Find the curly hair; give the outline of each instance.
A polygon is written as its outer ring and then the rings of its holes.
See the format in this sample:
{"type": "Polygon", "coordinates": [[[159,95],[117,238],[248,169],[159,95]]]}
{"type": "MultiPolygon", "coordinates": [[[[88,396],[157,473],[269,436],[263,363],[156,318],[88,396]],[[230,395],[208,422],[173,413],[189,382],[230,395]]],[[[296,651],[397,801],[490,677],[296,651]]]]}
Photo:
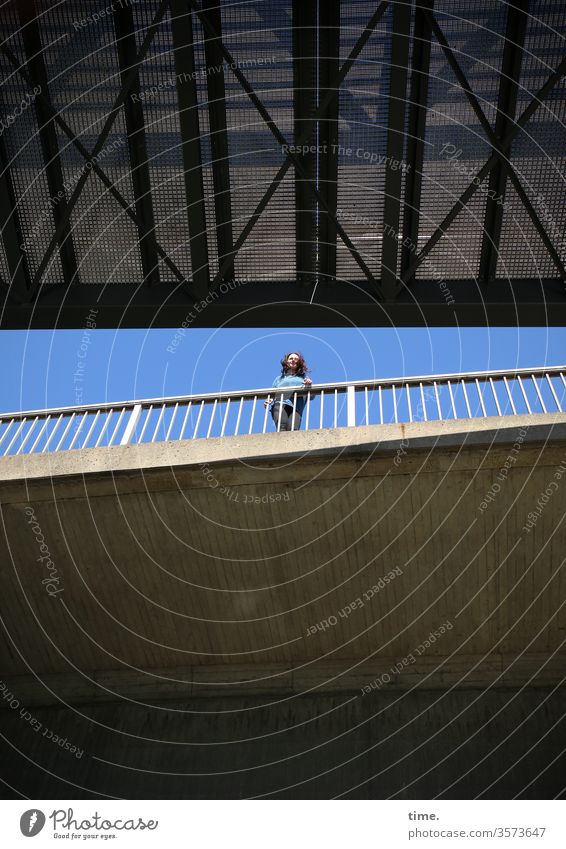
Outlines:
{"type": "Polygon", "coordinates": [[[310,370],[307,365],[303,356],[300,351],[291,351],[284,355],[284,356],[281,360],[281,365],[282,369],[281,374],[284,375],[287,369],[287,358],[293,353],[297,354],[299,358],[296,374],[301,377],[305,377],[310,370]]]}

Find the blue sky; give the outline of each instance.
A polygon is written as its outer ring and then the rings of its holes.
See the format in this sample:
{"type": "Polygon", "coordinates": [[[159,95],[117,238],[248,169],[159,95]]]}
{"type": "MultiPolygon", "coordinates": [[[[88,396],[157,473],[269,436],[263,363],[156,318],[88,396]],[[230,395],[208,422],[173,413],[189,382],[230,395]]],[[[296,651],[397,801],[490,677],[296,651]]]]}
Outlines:
{"type": "Polygon", "coordinates": [[[406,328],[198,329],[188,329],[173,352],[168,351],[176,329],[126,330],[103,330],[88,328],[81,330],[31,331],[1,331],[0,354],[4,369],[0,393],[0,411],[5,411],[130,400],[143,398],[270,386],[279,370],[279,360],[284,352],[300,349],[306,357],[314,383],[371,378],[548,365],[566,364],[566,328],[406,328]]]}

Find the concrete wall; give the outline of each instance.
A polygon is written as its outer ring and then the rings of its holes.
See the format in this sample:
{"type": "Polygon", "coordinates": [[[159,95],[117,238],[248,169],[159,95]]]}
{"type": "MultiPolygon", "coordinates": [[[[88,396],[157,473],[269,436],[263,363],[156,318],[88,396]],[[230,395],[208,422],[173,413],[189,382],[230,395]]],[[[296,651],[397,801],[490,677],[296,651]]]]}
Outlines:
{"type": "Polygon", "coordinates": [[[553,797],[562,791],[565,747],[564,632],[564,479],[531,531],[520,531],[533,504],[566,456],[565,414],[330,430],[99,449],[0,460],[0,605],[4,627],[0,640],[0,771],[15,797],[239,798],[265,794],[277,798],[390,798],[553,797]],[[35,537],[26,518],[33,508],[61,576],[63,592],[54,598],[44,591],[35,537]],[[384,685],[362,694],[363,686],[411,654],[432,628],[450,617],[451,632],[384,685]],[[394,583],[346,619],[336,613],[394,564],[406,566],[394,583]],[[480,506],[523,427],[522,447],[502,488],[484,511],[480,506]],[[292,500],[248,506],[266,489],[295,493],[292,500]],[[207,482],[200,465],[205,463],[239,500],[207,482]],[[309,635],[308,626],[333,614],[340,625],[309,635]]]}
{"type": "Polygon", "coordinates": [[[244,798],[258,796],[273,798],[326,799],[342,795],[348,798],[553,798],[563,791],[566,741],[566,695],[563,690],[491,690],[482,692],[462,690],[449,692],[376,693],[366,697],[308,696],[275,702],[257,699],[194,700],[141,706],[133,703],[84,706],[80,709],[33,709],[33,720],[43,725],[38,732],[15,712],[0,711],[1,731],[12,743],[1,748],[0,771],[19,792],[33,798],[244,798]],[[52,742],[52,732],[80,751],[74,754],[52,742]]]}

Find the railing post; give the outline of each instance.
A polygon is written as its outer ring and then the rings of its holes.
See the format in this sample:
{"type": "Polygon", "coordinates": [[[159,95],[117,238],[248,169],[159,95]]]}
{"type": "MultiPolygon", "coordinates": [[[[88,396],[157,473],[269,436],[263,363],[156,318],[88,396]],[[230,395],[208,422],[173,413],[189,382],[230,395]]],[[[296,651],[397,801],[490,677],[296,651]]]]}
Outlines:
{"type": "Polygon", "coordinates": [[[347,388],[347,426],[355,426],[356,422],[355,399],[355,386],[350,384],[347,388]]]}
{"type": "Polygon", "coordinates": [[[135,404],[132,410],[131,415],[120,442],[120,445],[128,445],[132,438],[136,426],[140,417],[142,409],[142,404],[135,404]]]}

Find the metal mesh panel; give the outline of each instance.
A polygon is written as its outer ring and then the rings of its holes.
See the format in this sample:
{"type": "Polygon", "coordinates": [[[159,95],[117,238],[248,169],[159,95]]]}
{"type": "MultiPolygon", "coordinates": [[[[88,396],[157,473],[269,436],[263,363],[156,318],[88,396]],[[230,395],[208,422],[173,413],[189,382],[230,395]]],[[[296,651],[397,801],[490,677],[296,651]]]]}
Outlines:
{"type": "MultiPolygon", "coordinates": [[[[228,1],[222,4],[223,40],[235,61],[289,144],[293,144],[293,85],[291,4],[289,0],[276,4],[255,0],[250,3],[234,5],[228,1]]],[[[225,68],[225,77],[230,174],[234,241],[244,227],[286,157],[274,136],[230,69],[225,68]]],[[[241,280],[283,280],[295,277],[295,235],[293,170],[291,169],[263,212],[235,261],[236,277],[241,280]]]]}
{"type": "MultiPolygon", "coordinates": [[[[390,6],[377,25],[368,42],[358,57],[341,86],[339,99],[338,156],[338,218],[351,240],[375,275],[379,277],[383,231],[383,214],[386,168],[386,151],[388,105],[390,74],[389,62],[391,49],[390,36],[392,10],[390,6]]],[[[363,1],[347,3],[341,5],[340,66],[345,61],[375,10],[375,3],[363,1]]],[[[337,260],[337,278],[359,279],[364,275],[343,242],[338,237],[337,260]]],[[[400,150],[397,159],[402,162],[404,151],[400,150]]]]}
{"type": "Polygon", "coordinates": [[[524,205],[513,187],[508,184],[506,189],[504,214],[497,270],[498,277],[544,277],[555,276],[554,267],[542,240],[527,214],[524,205]]]}
{"type": "MultiPolygon", "coordinates": [[[[562,79],[518,135],[512,145],[512,162],[524,188],[541,222],[563,262],[566,262],[566,154],[566,83],[562,79]]],[[[564,37],[564,4],[555,0],[540,0],[531,5],[527,28],[520,83],[520,92],[517,113],[521,114],[528,105],[532,96],[539,90],[566,53],[566,41],[564,37]]],[[[506,194],[497,275],[504,277],[556,277],[558,272],[522,202],[513,189],[506,194]]]]}
{"type": "MultiPolygon", "coordinates": [[[[433,33],[431,51],[419,239],[419,249],[439,225],[492,152],[484,131],[433,33]]],[[[494,127],[505,30],[505,6],[485,0],[460,0],[451,3],[435,4],[435,16],[486,117],[494,127]]],[[[421,279],[444,278],[470,279],[478,275],[488,183],[487,178],[419,268],[416,276],[421,279]]]]}
{"type": "MultiPolygon", "coordinates": [[[[140,71],[140,97],[143,101],[147,148],[151,183],[156,236],[158,241],[188,279],[191,274],[191,263],[189,245],[189,235],[182,152],[173,45],[170,17],[166,15],[150,47],[140,71]]],[[[135,5],[133,11],[137,45],[139,49],[152,18],[152,11],[135,5]]],[[[160,262],[160,280],[167,282],[179,282],[177,278],[167,266],[160,262]]]]}
{"type": "MultiPolygon", "coordinates": [[[[115,34],[112,15],[105,15],[98,21],[85,24],[85,5],[77,0],[55,8],[42,16],[42,30],[45,62],[50,85],[50,95],[53,104],[83,144],[91,153],[120,90],[120,77],[115,45],[115,34]],[[49,48],[48,32],[66,32],[63,51],[49,48]]],[[[139,283],[143,276],[140,261],[137,228],[63,131],[57,129],[67,195],[70,199],[80,177],[90,171],[71,217],[73,238],[82,283],[139,283]]],[[[120,110],[104,145],[96,161],[129,204],[133,199],[124,116],[120,110]]]]}
{"type": "Polygon", "coordinates": [[[207,66],[204,48],[205,37],[202,26],[197,16],[193,14],[195,69],[197,73],[196,83],[198,106],[198,116],[200,132],[200,145],[202,164],[202,174],[204,198],[210,274],[212,279],[218,271],[218,254],[216,236],[216,217],[214,205],[214,187],[212,167],[212,154],[210,136],[210,125],[208,109],[207,75],[210,71],[207,66]]]}
{"type": "Polygon", "coordinates": [[[0,238],[0,276],[6,284],[10,284],[11,280],[10,272],[8,266],[3,243],[0,238]]]}
{"type": "MultiPolygon", "coordinates": [[[[39,136],[33,97],[33,88],[27,84],[11,63],[1,53],[0,58],[0,71],[2,82],[0,86],[0,103],[3,117],[12,116],[24,101],[30,103],[3,133],[21,227],[31,275],[36,273],[54,232],[54,225],[48,185],[44,170],[44,161],[39,136]]],[[[20,64],[23,64],[24,52],[18,19],[12,7],[3,11],[0,20],[0,38],[16,56],[20,64]]],[[[62,269],[57,249],[43,276],[42,283],[60,283],[62,279],[62,269]]]]}
{"type": "MultiPolygon", "coordinates": [[[[120,204],[112,197],[104,183],[91,170],[71,217],[73,238],[82,283],[132,283],[139,284],[143,277],[140,260],[137,229],[120,204]]],[[[130,182],[129,171],[125,163],[120,169],[119,162],[124,156],[125,145],[111,150],[110,143],[104,147],[111,151],[104,158],[99,160],[100,166],[110,178],[110,171],[122,175],[113,181],[121,194],[123,185],[130,182]],[[114,164],[110,164],[110,157],[114,158],[114,164]]],[[[66,179],[73,181],[85,167],[85,160],[67,147],[61,153],[66,179]]],[[[123,126],[123,116],[119,116],[116,123],[123,126]]]]}
{"type": "MultiPolygon", "coordinates": [[[[376,277],[380,275],[385,184],[388,168],[407,165],[401,142],[396,166],[386,160],[393,4],[389,5],[341,87],[339,99],[338,218],[376,277]]],[[[112,7],[94,7],[83,0],[35,0],[50,100],[87,149],[91,152],[121,87],[112,7]]],[[[218,270],[215,204],[207,81],[214,75],[223,75],[226,93],[226,113],[233,239],[238,237],[286,156],[224,59],[217,68],[207,67],[204,29],[193,12],[197,90],[209,258],[212,277],[218,270]]],[[[187,277],[191,276],[190,246],[170,13],[165,14],[140,70],[140,90],[156,92],[142,99],[157,239],[187,277]]],[[[418,247],[422,247],[492,152],[481,126],[433,34],[431,56],[418,247]]],[[[223,41],[289,143],[294,142],[292,2],[264,0],[220,1],[223,41]]],[[[540,219],[562,259],[566,262],[566,128],[566,82],[562,79],[514,141],[511,152],[513,164],[540,219]]],[[[82,283],[140,283],[143,277],[137,228],[92,169],[70,220],[82,283]]],[[[490,123],[494,126],[508,5],[487,0],[435,0],[434,13],[490,123]]],[[[33,278],[54,232],[53,207],[38,130],[34,100],[8,125],[0,124],[33,278]]],[[[296,239],[309,233],[296,234],[294,169],[290,170],[235,259],[235,273],[238,280],[290,280],[296,277],[296,239]]],[[[520,114],[566,53],[563,0],[531,0],[516,113],[520,114]]],[[[417,278],[474,279],[479,271],[488,178],[417,271],[417,278]]],[[[556,267],[515,190],[507,183],[497,274],[503,278],[557,277],[556,267]]],[[[120,110],[98,162],[130,207],[135,209],[124,109],[120,110]]],[[[341,4],[340,65],[345,60],[376,9],[376,0],[350,0],[341,4]]],[[[31,87],[1,54],[0,118],[14,113],[31,87]]],[[[67,198],[88,165],[60,128],[56,130],[67,198]]],[[[0,19],[0,36],[23,64],[26,53],[15,4],[6,4],[0,19]]],[[[158,0],[140,0],[131,4],[138,50],[159,5],[158,0]]],[[[360,281],[363,272],[338,237],[337,278],[360,281]]],[[[64,278],[57,249],[42,282],[61,283],[64,278]]],[[[161,280],[177,282],[172,272],[160,263],[161,280]]],[[[0,251],[0,274],[9,279],[4,251],[0,251]]]]}

